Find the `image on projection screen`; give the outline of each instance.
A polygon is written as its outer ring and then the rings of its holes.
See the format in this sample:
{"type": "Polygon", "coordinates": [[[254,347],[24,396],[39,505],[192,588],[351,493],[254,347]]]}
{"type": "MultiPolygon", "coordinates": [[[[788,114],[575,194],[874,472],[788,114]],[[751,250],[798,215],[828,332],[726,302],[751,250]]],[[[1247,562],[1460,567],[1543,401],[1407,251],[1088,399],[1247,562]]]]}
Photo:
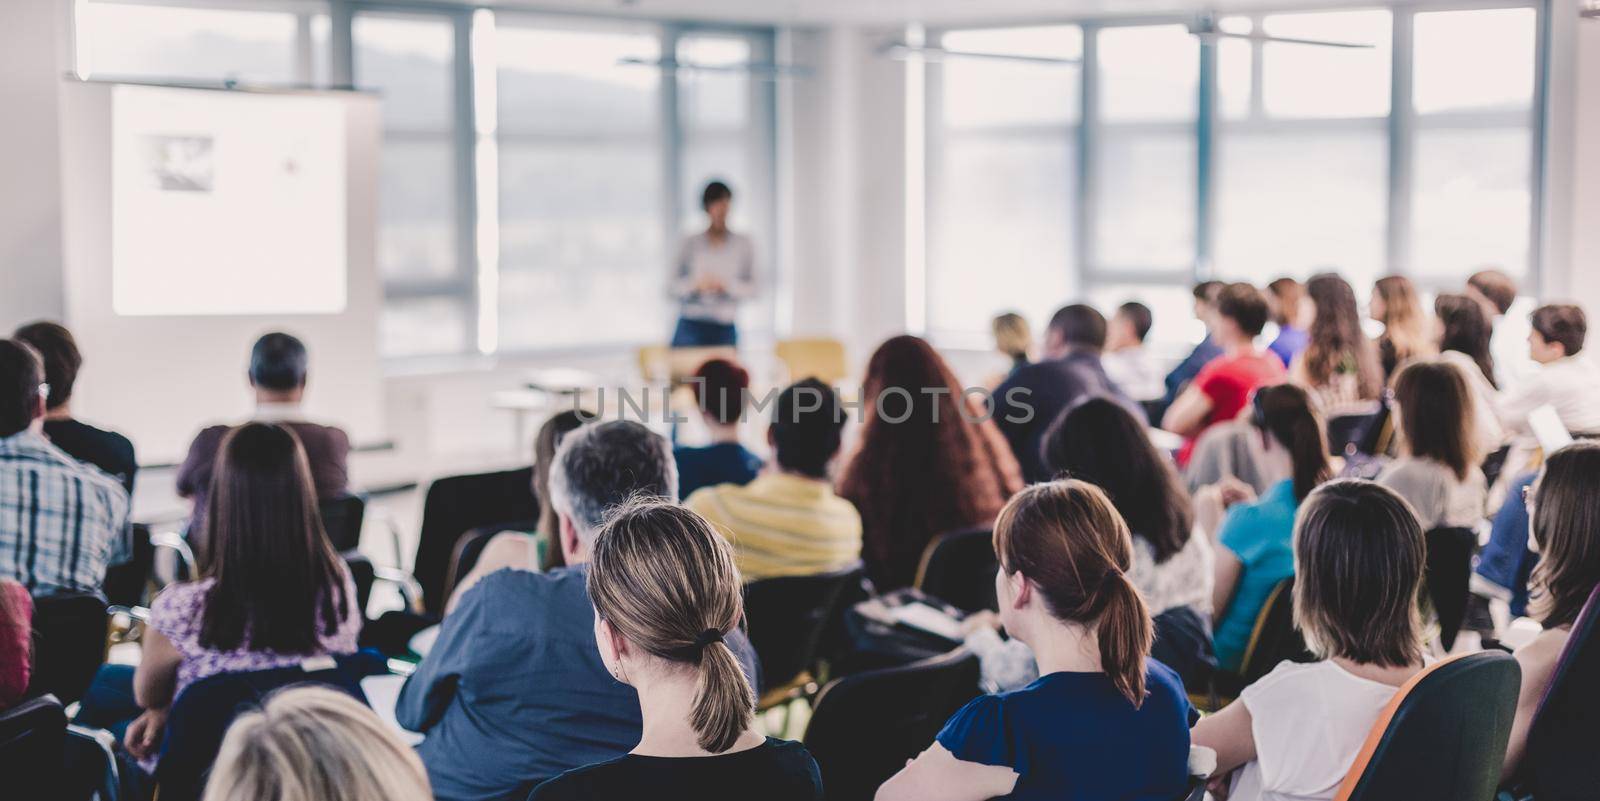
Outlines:
{"type": "Polygon", "coordinates": [[[339,97],[256,93],[123,85],[114,87],[112,99],[112,306],[117,315],[160,316],[336,313],[346,305],[346,187],[344,113],[339,97]]]}

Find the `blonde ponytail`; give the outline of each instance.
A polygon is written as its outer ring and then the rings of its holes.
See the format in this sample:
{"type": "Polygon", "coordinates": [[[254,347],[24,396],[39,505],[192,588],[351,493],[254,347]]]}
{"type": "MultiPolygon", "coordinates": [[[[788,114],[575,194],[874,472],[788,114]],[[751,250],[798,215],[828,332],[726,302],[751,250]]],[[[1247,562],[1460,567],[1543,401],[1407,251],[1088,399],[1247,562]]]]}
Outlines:
{"type": "Polygon", "coordinates": [[[752,724],[755,700],[750,684],[735,656],[719,636],[717,641],[706,646],[700,655],[699,676],[691,713],[691,724],[699,736],[698,742],[702,748],[711,753],[721,753],[729,749],[752,724]]]}

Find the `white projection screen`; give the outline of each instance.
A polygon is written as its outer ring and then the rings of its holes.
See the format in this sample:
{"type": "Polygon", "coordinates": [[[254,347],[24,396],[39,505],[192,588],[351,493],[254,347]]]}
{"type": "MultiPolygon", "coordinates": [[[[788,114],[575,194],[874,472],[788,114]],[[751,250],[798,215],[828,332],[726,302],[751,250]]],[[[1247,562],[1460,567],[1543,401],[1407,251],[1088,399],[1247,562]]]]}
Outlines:
{"type": "Polygon", "coordinates": [[[310,94],[253,94],[120,84],[112,90],[112,305],[116,315],[167,316],[339,313],[347,303],[345,112],[340,98],[310,94]]]}

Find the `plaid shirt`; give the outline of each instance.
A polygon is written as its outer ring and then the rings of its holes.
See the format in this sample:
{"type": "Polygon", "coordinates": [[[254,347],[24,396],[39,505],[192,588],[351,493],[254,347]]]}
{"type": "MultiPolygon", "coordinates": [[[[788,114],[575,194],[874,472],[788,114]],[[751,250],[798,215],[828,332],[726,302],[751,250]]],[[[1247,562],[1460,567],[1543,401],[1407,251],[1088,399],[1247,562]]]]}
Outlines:
{"type": "Polygon", "coordinates": [[[61,592],[99,592],[108,566],[126,560],[130,553],[129,496],[117,480],[95,468],[74,460],[39,434],[28,430],[0,439],[0,578],[15,579],[36,597],[61,592]]]}

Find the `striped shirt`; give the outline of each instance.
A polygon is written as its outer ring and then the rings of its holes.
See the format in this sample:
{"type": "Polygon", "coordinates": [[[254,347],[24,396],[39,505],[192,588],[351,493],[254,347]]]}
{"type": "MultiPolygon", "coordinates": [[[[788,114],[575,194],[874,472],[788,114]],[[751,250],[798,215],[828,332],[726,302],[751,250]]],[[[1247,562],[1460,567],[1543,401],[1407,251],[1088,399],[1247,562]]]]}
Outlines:
{"type": "Polygon", "coordinates": [[[99,592],[108,566],[126,560],[130,554],[129,497],[119,481],[95,468],[74,460],[31,429],[0,439],[0,578],[10,578],[22,584],[33,597],[63,592],[99,592]]]}
{"type": "Polygon", "coordinates": [[[775,577],[819,574],[847,567],[860,559],[862,526],[859,514],[851,502],[836,495],[827,482],[781,473],[766,473],[746,485],[722,484],[703,488],[690,495],[684,504],[714,524],[734,546],[736,563],[745,582],[775,577]]]}

